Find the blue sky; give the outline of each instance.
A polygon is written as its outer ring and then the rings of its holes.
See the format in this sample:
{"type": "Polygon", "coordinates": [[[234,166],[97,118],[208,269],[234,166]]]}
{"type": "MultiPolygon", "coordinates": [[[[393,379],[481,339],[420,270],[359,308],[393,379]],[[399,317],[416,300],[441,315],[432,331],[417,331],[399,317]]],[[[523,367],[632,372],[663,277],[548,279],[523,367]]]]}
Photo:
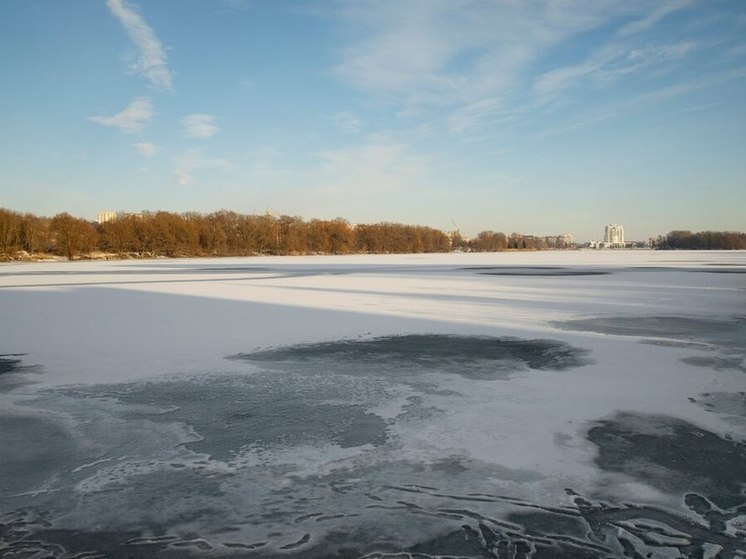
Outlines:
{"type": "Polygon", "coordinates": [[[396,221],[452,229],[455,222],[466,235],[486,229],[546,235],[568,232],[585,241],[601,237],[605,223],[622,223],[629,238],[643,239],[674,229],[746,230],[746,3],[742,0],[523,0],[362,0],[358,1],[214,0],[4,0],[0,5],[0,206],[49,216],[64,210],[93,220],[99,210],[235,211],[299,215],[307,219],[344,217],[353,222],[396,221]]]}

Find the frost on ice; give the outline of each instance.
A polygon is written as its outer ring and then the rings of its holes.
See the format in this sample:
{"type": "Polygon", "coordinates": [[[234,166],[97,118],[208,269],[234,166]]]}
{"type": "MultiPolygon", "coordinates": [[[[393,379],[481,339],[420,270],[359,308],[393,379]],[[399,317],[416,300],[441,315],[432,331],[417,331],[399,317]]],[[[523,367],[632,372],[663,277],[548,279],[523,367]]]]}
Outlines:
{"type": "Polygon", "coordinates": [[[0,555],[49,557],[535,557],[733,557],[746,554],[746,473],[745,275],[733,272],[746,264],[743,253],[570,253],[117,262],[2,266],[0,278],[0,555]]]}

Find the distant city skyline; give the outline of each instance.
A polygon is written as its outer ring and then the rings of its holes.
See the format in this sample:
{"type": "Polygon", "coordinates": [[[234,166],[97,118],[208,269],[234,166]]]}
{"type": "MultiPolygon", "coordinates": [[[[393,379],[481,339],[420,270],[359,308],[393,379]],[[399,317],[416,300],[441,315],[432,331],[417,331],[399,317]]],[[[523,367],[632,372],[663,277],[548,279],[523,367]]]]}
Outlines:
{"type": "Polygon", "coordinates": [[[276,213],[323,219],[342,217],[356,223],[388,221],[460,230],[467,236],[485,230],[542,235],[572,233],[578,242],[602,238],[605,223],[623,223],[626,239],[641,240],[676,229],[746,231],[746,2],[720,0],[613,0],[599,4],[576,0],[523,3],[469,0],[457,3],[423,0],[306,1],[188,0],[182,2],[6,0],[0,4],[0,103],[0,207],[50,216],[63,211],[94,221],[101,210],[132,212],[147,210],[260,213],[270,206],[276,213]]]}

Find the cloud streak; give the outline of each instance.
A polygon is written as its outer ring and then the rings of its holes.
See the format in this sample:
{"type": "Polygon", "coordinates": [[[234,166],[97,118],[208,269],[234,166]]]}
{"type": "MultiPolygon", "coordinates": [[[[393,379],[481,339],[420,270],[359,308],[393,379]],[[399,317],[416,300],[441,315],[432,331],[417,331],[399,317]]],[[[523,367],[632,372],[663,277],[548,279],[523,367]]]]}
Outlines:
{"type": "Polygon", "coordinates": [[[450,131],[458,133],[471,129],[491,118],[502,109],[502,104],[500,100],[495,98],[486,98],[459,108],[450,115],[448,121],[450,131]]]}
{"type": "Polygon", "coordinates": [[[192,138],[206,138],[214,136],[219,130],[218,126],[214,124],[215,116],[207,114],[193,114],[184,116],[181,120],[182,130],[185,136],[192,138]]]}
{"type": "Polygon", "coordinates": [[[114,16],[120,21],[129,37],[137,48],[139,54],[137,62],[134,67],[135,71],[146,77],[152,85],[164,89],[172,89],[172,75],[166,64],[166,54],[163,46],[153,30],[138,12],[124,0],[107,0],[107,6],[114,16]]]}
{"type": "Polygon", "coordinates": [[[445,132],[462,136],[505,131],[506,125],[523,123],[536,117],[537,111],[570,104],[594,91],[611,90],[610,86],[632,83],[639,89],[658,87],[663,75],[707,47],[706,41],[680,27],[675,34],[659,35],[654,32],[661,21],[694,5],[694,0],[651,2],[647,0],[609,0],[599,4],[582,0],[539,0],[528,2],[477,0],[413,0],[403,3],[397,0],[360,0],[353,2],[338,0],[335,16],[349,24],[357,37],[340,52],[335,74],[345,83],[379,102],[401,106],[398,115],[402,121],[428,118],[445,132]],[[552,53],[566,50],[579,58],[555,58],[552,53]]]}
{"type": "MultiPolygon", "coordinates": [[[[722,85],[734,80],[740,80],[746,77],[746,68],[703,77],[688,81],[672,83],[668,85],[636,95],[614,103],[589,109],[576,116],[575,121],[562,128],[545,130],[538,134],[539,138],[544,139],[563,134],[581,128],[593,125],[606,120],[630,113],[640,108],[683,96],[693,92],[722,85]]],[[[714,105],[708,104],[675,111],[680,112],[706,109],[714,105]]]]}
{"type": "Polygon", "coordinates": [[[660,6],[654,9],[643,17],[621,28],[618,33],[621,36],[627,36],[635,34],[645,30],[653,26],[666,17],[691,5],[694,0],[669,0],[660,6]]]}
{"type": "Polygon", "coordinates": [[[225,171],[231,167],[230,161],[224,158],[216,158],[206,157],[199,149],[190,149],[185,151],[174,159],[175,168],[173,172],[177,183],[182,186],[191,186],[198,183],[194,175],[198,171],[214,169],[225,171]]]}
{"type": "Polygon", "coordinates": [[[345,132],[352,133],[359,132],[362,126],[362,122],[357,116],[350,112],[346,111],[343,111],[332,114],[332,121],[336,127],[345,132]]]}
{"type": "Polygon", "coordinates": [[[589,78],[599,83],[613,83],[627,76],[645,69],[655,67],[681,59],[702,46],[694,41],[684,41],[675,43],[652,45],[641,47],[632,47],[624,44],[612,43],[580,64],[556,68],[537,77],[534,84],[534,90],[540,97],[545,99],[578,85],[589,78]]]}
{"type": "Polygon", "coordinates": [[[320,165],[312,174],[316,177],[309,182],[322,185],[326,191],[366,194],[407,188],[419,183],[422,176],[426,174],[427,165],[421,157],[412,153],[405,144],[393,142],[384,138],[373,138],[362,144],[349,148],[319,153],[320,165]]]}
{"type": "Polygon", "coordinates": [[[190,175],[184,171],[176,169],[178,170],[174,170],[174,178],[177,183],[181,186],[186,187],[191,186],[195,184],[195,179],[190,175]]]}
{"type": "Polygon", "coordinates": [[[526,68],[550,48],[569,38],[595,28],[612,18],[632,11],[627,2],[615,0],[598,5],[582,0],[565,0],[559,7],[556,2],[489,2],[481,0],[465,0],[458,2],[443,0],[414,0],[404,3],[394,0],[378,0],[374,2],[341,3],[338,14],[354,26],[360,38],[343,50],[336,71],[341,79],[360,90],[399,99],[404,98],[412,105],[445,105],[453,103],[473,103],[485,98],[499,96],[519,83],[526,68]]]}
{"type": "Polygon", "coordinates": [[[146,157],[153,157],[157,152],[157,148],[154,144],[146,142],[140,142],[138,143],[133,143],[132,145],[136,150],[137,152],[146,157]]]}
{"type": "Polygon", "coordinates": [[[143,127],[152,117],[154,113],[151,102],[147,98],[139,97],[133,101],[130,105],[120,112],[111,116],[90,116],[89,120],[98,124],[117,128],[124,133],[135,133],[140,131],[143,127]]]}

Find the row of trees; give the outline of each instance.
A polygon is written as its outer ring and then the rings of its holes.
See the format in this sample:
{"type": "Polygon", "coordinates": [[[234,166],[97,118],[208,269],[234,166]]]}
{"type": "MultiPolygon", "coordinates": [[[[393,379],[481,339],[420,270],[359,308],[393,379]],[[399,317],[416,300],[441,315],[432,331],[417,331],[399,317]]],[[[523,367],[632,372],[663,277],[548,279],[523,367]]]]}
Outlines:
{"type": "Polygon", "coordinates": [[[353,227],[344,219],[305,221],[297,216],[244,215],[226,210],[205,215],[196,213],[178,214],[164,212],[124,217],[99,225],[100,240],[98,245],[102,251],[121,253],[136,252],[142,254],[173,256],[222,256],[263,254],[284,255],[314,254],[386,253],[441,252],[451,250],[448,236],[440,231],[427,227],[385,223],[353,227]]]}
{"type": "MultiPolygon", "coordinates": [[[[485,252],[508,250],[541,250],[568,247],[557,237],[542,237],[486,231],[467,241],[458,232],[449,234],[429,227],[387,223],[352,225],[343,219],[304,221],[301,217],[262,215],[246,215],[224,210],[208,214],[194,213],[177,214],[164,211],[125,215],[98,225],[62,212],[50,219],[0,208],[0,255],[9,255],[19,251],[57,254],[71,259],[97,251],[144,256],[217,256],[375,253],[421,253],[446,252],[455,250],[485,252]]],[[[746,233],[673,231],[653,242],[655,249],[746,249],[746,233]]]]}
{"type": "Polygon", "coordinates": [[[352,226],[345,219],[303,221],[300,217],[261,215],[244,215],[228,211],[221,211],[208,214],[193,213],[177,214],[163,211],[121,216],[102,224],[94,224],[65,213],[47,218],[0,209],[0,253],[8,254],[23,250],[29,253],[47,252],[72,258],[98,251],[120,254],[137,254],[141,256],[225,256],[267,254],[280,255],[312,254],[388,253],[446,252],[452,249],[451,238],[446,234],[430,227],[383,223],[352,226]]]}
{"type": "Polygon", "coordinates": [[[654,243],[654,248],[661,249],[674,249],[707,250],[717,249],[724,250],[746,250],[746,233],[740,232],[728,232],[706,231],[693,233],[690,231],[671,231],[667,235],[658,237],[654,243]]]}
{"type": "Polygon", "coordinates": [[[0,207],[0,254],[8,254],[21,250],[31,254],[43,252],[49,252],[63,255],[70,258],[82,253],[89,253],[96,249],[98,241],[98,234],[95,226],[87,221],[75,218],[66,213],[59,214],[52,218],[40,217],[28,213],[23,215],[0,207]]]}
{"type": "MultiPolygon", "coordinates": [[[[555,236],[543,237],[513,233],[508,236],[503,233],[488,230],[480,232],[475,238],[469,240],[467,244],[462,241],[460,246],[466,249],[479,252],[492,252],[506,250],[545,250],[574,248],[574,245],[568,243],[564,238],[555,236]]],[[[458,245],[458,241],[454,239],[454,243],[458,245]]]]}

